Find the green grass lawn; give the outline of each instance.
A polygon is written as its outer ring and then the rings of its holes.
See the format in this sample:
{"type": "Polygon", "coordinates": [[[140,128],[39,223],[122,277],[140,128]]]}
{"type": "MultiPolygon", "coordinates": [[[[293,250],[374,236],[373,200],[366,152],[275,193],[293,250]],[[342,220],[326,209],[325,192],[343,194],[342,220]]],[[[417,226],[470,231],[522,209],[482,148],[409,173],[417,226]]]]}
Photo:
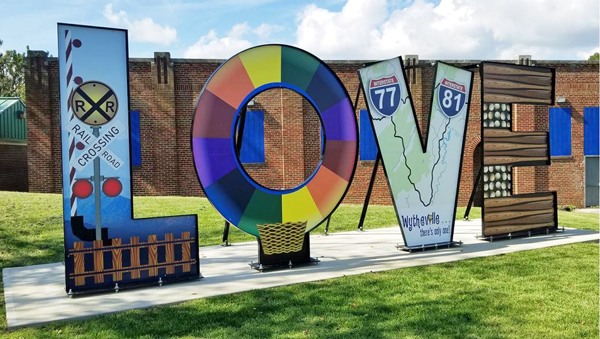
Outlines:
{"type": "MultiPolygon", "coordinates": [[[[158,337],[290,337],[417,338],[448,337],[465,338],[598,337],[598,244],[585,243],[444,264],[382,272],[196,300],[176,305],[124,312],[83,321],[58,323],[40,328],[7,332],[3,290],[0,290],[0,336],[19,338],[40,337],[95,337],[99,338],[158,337]]],[[[63,257],[61,195],[0,192],[0,268],[62,261],[63,257]]],[[[142,197],[135,199],[135,217],[145,217],[199,213],[200,245],[220,244],[223,224],[222,219],[204,198],[142,197]]],[[[332,232],[356,229],[362,206],[342,205],[334,215],[330,227],[332,232]]],[[[366,228],[398,226],[393,209],[387,206],[370,206],[365,224],[366,228]]],[[[560,211],[559,222],[563,226],[598,230],[598,215],[580,214],[560,211]]],[[[254,239],[232,227],[231,242],[254,239]]],[[[480,210],[473,209],[471,219],[479,217],[480,210]]],[[[459,210],[456,217],[461,218],[465,210],[459,210]]]]}

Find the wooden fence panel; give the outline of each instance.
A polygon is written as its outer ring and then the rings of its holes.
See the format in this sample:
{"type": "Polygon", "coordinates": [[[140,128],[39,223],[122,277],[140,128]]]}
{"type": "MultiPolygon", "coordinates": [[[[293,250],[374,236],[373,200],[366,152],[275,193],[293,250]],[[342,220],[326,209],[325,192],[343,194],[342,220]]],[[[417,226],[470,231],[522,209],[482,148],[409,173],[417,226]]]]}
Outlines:
{"type": "Polygon", "coordinates": [[[114,247],[111,252],[112,254],[112,266],[115,271],[113,274],[113,281],[121,281],[122,279],[122,252],[121,245],[122,241],[120,238],[116,238],[112,240],[112,246],[114,247]]]}
{"type": "Polygon", "coordinates": [[[106,274],[111,274],[114,282],[123,281],[123,273],[130,272],[132,280],[141,279],[141,270],[147,269],[149,276],[158,276],[159,268],[165,268],[167,275],[174,274],[176,266],[182,266],[183,272],[191,272],[191,267],[196,261],[191,259],[191,245],[195,239],[190,237],[190,232],[183,232],[180,239],[175,239],[173,233],[165,234],[165,241],[157,241],[157,235],[149,235],[147,243],[140,243],[139,237],[131,237],[128,244],[122,244],[122,238],[111,239],[111,245],[105,246],[103,240],[93,241],[93,248],[86,248],[84,242],[76,242],[68,255],[73,256],[74,272],[70,274],[71,279],[75,280],[75,286],[84,286],[86,277],[93,277],[95,283],[104,283],[106,274]],[[140,248],[148,248],[148,264],[141,265],[140,248]],[[93,264],[93,270],[85,271],[86,254],[92,254],[93,264]],[[130,250],[130,265],[126,267],[123,263],[123,250],[130,250]],[[158,250],[161,245],[165,250],[165,262],[158,262],[158,250]],[[181,260],[175,260],[175,244],[181,244],[181,260]],[[111,269],[106,269],[105,256],[107,252],[111,257],[106,259],[111,261],[112,265],[111,269]]]}
{"type": "MultiPolygon", "coordinates": [[[[191,266],[189,262],[191,257],[190,245],[190,241],[186,241],[182,243],[182,261],[184,262],[183,267],[183,271],[186,272],[190,272],[191,268],[191,266]]],[[[183,232],[182,235],[182,240],[186,240],[190,239],[190,232],[183,232]]]]}
{"type": "Polygon", "coordinates": [[[169,274],[173,274],[175,271],[175,266],[171,264],[174,262],[174,245],[172,242],[174,238],[174,234],[169,233],[165,235],[165,241],[170,243],[165,244],[165,250],[166,262],[169,266],[166,266],[166,273],[169,274]]]}
{"type": "MultiPolygon", "coordinates": [[[[85,255],[82,253],[76,253],[72,256],[74,256],[74,274],[76,275],[85,273],[85,255]]],[[[85,284],[85,277],[81,276],[77,276],[75,279],[75,285],[80,286],[85,284]]],[[[74,242],[74,250],[82,250],[86,248],[83,242],[74,242]]]]}
{"type": "Polygon", "coordinates": [[[94,272],[98,274],[94,274],[94,283],[104,283],[104,274],[102,273],[104,270],[104,266],[103,251],[101,250],[103,246],[103,240],[94,240],[93,243],[93,247],[95,251],[93,252],[94,264],[94,272]]]}
{"type": "Polygon", "coordinates": [[[158,274],[158,268],[155,266],[158,265],[158,247],[155,245],[153,245],[157,242],[156,238],[157,239],[156,235],[152,235],[148,236],[148,262],[150,266],[149,271],[149,275],[152,276],[157,276],[158,274]]]}
{"type": "Polygon", "coordinates": [[[140,267],[140,247],[136,245],[140,244],[139,243],[139,237],[135,236],[130,238],[130,245],[132,245],[131,250],[130,248],[131,254],[131,261],[130,259],[132,269],[131,271],[131,275],[132,279],[139,279],[140,277],[140,270],[138,269],[134,269],[140,267]]]}

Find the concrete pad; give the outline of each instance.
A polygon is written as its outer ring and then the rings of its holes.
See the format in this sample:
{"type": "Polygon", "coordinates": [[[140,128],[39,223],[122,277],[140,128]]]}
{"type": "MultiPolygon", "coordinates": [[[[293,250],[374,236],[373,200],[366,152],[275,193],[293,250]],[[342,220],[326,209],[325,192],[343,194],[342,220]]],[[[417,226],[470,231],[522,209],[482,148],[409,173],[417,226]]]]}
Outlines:
{"type": "Polygon", "coordinates": [[[597,214],[597,216],[600,212],[600,209],[596,208],[587,208],[583,209],[576,209],[572,212],[576,213],[580,213],[597,214]]]}
{"type": "Polygon", "coordinates": [[[182,302],[188,300],[284,285],[320,280],[362,273],[449,262],[580,242],[598,241],[599,233],[574,229],[550,234],[490,242],[477,239],[475,235],[480,234],[481,220],[457,221],[454,240],[464,242],[462,247],[410,253],[398,250],[395,246],[402,243],[401,233],[398,227],[339,233],[334,233],[328,236],[318,235],[311,236],[311,255],[320,259],[322,263],[288,269],[268,271],[261,273],[249,268],[248,262],[257,260],[257,242],[238,243],[230,247],[212,246],[200,248],[201,263],[200,268],[205,279],[182,283],[73,298],[68,298],[64,289],[64,266],[60,263],[3,269],[8,328],[13,329],[20,327],[40,325],[55,321],[80,318],[132,309],[182,302]]]}

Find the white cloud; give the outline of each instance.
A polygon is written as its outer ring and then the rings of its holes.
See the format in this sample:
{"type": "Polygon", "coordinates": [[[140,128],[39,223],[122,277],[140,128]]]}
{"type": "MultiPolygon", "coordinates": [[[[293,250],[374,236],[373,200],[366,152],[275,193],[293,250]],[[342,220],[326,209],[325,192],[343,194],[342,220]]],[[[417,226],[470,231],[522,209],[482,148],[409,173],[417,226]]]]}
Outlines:
{"type": "Polygon", "coordinates": [[[587,59],[591,56],[596,53],[600,53],[600,49],[599,47],[595,47],[595,48],[585,51],[581,51],[577,52],[577,56],[581,59],[587,59]]]}
{"type": "Polygon", "coordinates": [[[252,32],[257,35],[260,41],[266,41],[270,39],[272,34],[279,32],[283,30],[283,26],[263,23],[262,24],[253,29],[252,32]]]}
{"type": "Polygon", "coordinates": [[[469,59],[488,58],[513,59],[520,54],[531,54],[536,59],[563,59],[584,58],[583,54],[598,47],[599,24],[597,0],[589,0],[566,2],[562,0],[530,0],[526,2],[519,0],[487,1],[475,0],[443,0],[437,5],[418,0],[402,9],[391,9],[392,5],[398,8],[398,3],[389,3],[384,0],[348,0],[340,12],[335,12],[310,4],[299,14],[296,35],[296,44],[326,59],[379,59],[408,54],[419,54],[421,58],[444,58],[469,59]]]}
{"type": "Polygon", "coordinates": [[[207,34],[203,36],[194,44],[187,49],[184,53],[184,57],[189,58],[228,58],[239,52],[252,46],[253,44],[244,38],[251,30],[250,26],[246,23],[242,23],[234,25],[229,33],[225,37],[219,38],[215,30],[210,30],[207,34]]]}
{"type": "Polygon", "coordinates": [[[177,30],[168,26],[162,26],[156,23],[150,18],[146,18],[139,20],[130,21],[126,12],[122,11],[122,10],[117,13],[113,12],[112,4],[107,4],[104,9],[103,14],[110,22],[121,27],[127,28],[129,31],[129,35],[132,41],[155,43],[165,45],[169,45],[177,40],[177,30]]]}

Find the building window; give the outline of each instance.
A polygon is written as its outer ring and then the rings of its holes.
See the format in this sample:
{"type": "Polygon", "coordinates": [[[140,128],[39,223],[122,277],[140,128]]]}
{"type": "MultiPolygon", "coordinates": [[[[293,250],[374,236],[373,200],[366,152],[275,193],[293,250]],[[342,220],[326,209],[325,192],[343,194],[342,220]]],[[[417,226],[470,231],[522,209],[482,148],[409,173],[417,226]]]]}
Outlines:
{"type": "Polygon", "coordinates": [[[367,110],[360,110],[359,120],[360,120],[360,139],[360,157],[361,161],[368,161],[375,160],[378,154],[378,150],[374,135],[373,129],[368,112],[367,110]]]}
{"type": "Polygon", "coordinates": [[[599,129],[600,125],[599,116],[599,107],[585,107],[584,110],[584,155],[595,156],[599,155],[599,144],[600,140],[599,135],[599,129]]]}
{"type": "Polygon", "coordinates": [[[264,111],[254,110],[247,110],[245,117],[244,128],[240,153],[240,161],[243,163],[265,163],[264,132],[264,111]]]}
{"type": "Polygon", "coordinates": [[[550,156],[571,156],[571,119],[572,115],[571,108],[561,107],[553,107],[549,109],[549,126],[550,148],[550,156]]]}

